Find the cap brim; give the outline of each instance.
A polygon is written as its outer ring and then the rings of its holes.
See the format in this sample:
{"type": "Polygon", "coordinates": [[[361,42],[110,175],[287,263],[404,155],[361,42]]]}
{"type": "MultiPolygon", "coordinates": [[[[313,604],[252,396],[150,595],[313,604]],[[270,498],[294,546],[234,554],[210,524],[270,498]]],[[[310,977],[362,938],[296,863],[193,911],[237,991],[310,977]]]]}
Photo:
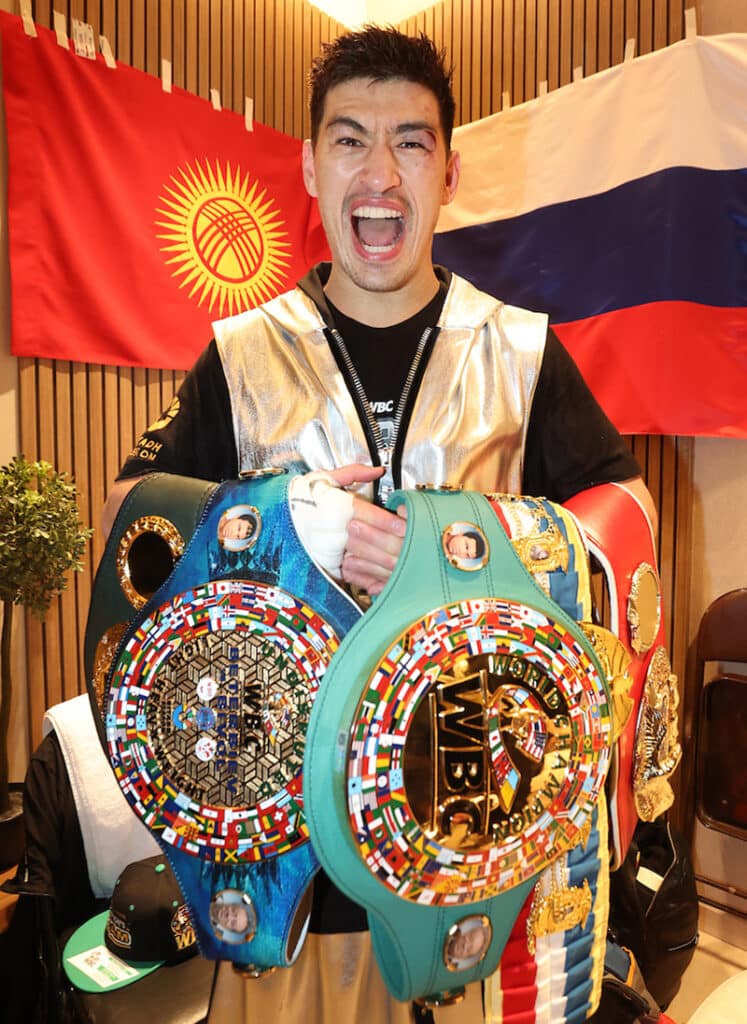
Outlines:
{"type": "Polygon", "coordinates": [[[162,966],[165,961],[127,962],[119,958],[106,947],[104,936],[109,911],[104,911],[78,928],[66,943],[62,957],[64,969],[72,984],[83,991],[97,993],[112,991],[134,983],[162,966]]]}

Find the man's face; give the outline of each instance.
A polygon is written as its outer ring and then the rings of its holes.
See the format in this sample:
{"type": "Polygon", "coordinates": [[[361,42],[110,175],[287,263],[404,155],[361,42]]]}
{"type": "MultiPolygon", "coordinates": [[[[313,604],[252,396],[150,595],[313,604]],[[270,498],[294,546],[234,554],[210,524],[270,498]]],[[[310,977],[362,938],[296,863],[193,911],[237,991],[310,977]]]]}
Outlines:
{"type": "Polygon", "coordinates": [[[310,194],[318,198],[322,219],[333,256],[333,270],[327,289],[333,301],[348,300],[342,309],[355,317],[355,303],[370,302],[370,293],[405,292],[417,303],[425,290],[424,305],[434,293],[431,254],[432,239],[441,206],[453,199],[459,176],[459,154],[447,154],[436,97],[421,85],[402,80],[376,82],[363,78],[339,84],[328,91],[317,141],[313,151],[310,142],[304,143],[303,166],[305,183],[310,194]]]}
{"type": "Polygon", "coordinates": [[[236,518],[226,522],[226,537],[234,539],[245,539],[250,534],[250,526],[248,522],[241,518],[236,518]]]}
{"type": "Polygon", "coordinates": [[[450,554],[454,557],[465,560],[470,560],[476,558],[477,554],[477,543],[475,539],[464,534],[456,534],[450,536],[447,542],[447,548],[450,554]]]}
{"type": "Polygon", "coordinates": [[[220,531],[220,539],[228,539],[241,540],[250,537],[252,531],[252,527],[248,520],[239,517],[225,520],[220,531]]]}
{"type": "Polygon", "coordinates": [[[479,928],[474,928],[465,932],[459,932],[449,941],[448,952],[453,959],[463,960],[478,956],[482,951],[485,944],[485,936],[483,930],[479,928]]]}
{"type": "Polygon", "coordinates": [[[215,916],[221,926],[229,930],[240,933],[245,931],[249,925],[249,916],[246,908],[239,903],[226,903],[218,906],[215,912],[215,916]]]}

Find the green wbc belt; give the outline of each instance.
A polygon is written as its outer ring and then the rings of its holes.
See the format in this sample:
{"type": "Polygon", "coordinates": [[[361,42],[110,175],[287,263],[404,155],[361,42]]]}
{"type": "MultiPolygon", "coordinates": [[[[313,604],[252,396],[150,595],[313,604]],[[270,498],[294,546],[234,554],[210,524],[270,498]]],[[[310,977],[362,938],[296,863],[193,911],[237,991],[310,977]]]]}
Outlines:
{"type": "Polygon", "coordinates": [[[604,783],[609,764],[612,714],[607,681],[591,646],[576,622],[549,598],[524,567],[486,498],[471,492],[408,491],[392,494],[388,507],[407,506],[407,533],[397,566],[382,594],[344,639],[329,668],[311,713],[304,764],[304,799],[312,840],[321,863],[337,885],[368,910],[374,948],[385,981],[395,998],[439,1003],[456,999],[465,985],[493,973],[515,920],[541,870],[581,840],[604,783]]]}

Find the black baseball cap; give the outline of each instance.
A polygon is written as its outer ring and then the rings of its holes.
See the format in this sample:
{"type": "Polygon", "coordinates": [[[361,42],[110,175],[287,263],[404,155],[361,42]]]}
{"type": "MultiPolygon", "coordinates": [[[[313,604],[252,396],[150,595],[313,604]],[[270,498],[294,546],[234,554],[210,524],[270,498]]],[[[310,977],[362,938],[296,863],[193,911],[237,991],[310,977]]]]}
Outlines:
{"type": "Polygon", "coordinates": [[[106,992],[129,985],[166,964],[176,964],[197,953],[195,930],[176,878],[166,858],[162,856],[155,856],[127,865],[117,881],[111,899],[110,908],[79,927],[68,940],[63,953],[63,965],[68,978],[78,988],[88,992],[106,992]]]}

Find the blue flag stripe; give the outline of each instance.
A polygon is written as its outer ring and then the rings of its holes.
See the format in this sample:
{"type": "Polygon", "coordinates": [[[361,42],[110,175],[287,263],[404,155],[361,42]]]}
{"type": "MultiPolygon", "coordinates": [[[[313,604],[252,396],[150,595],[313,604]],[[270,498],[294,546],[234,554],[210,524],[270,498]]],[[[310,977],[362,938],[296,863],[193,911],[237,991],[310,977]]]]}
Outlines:
{"type": "Polygon", "coordinates": [[[629,182],[601,194],[559,203],[501,221],[456,229],[435,236],[434,259],[474,282],[479,288],[510,303],[550,313],[551,322],[563,323],[645,303],[664,301],[690,301],[712,306],[735,307],[747,305],[747,169],[717,171],[686,167],[670,168],[629,182]]]}

